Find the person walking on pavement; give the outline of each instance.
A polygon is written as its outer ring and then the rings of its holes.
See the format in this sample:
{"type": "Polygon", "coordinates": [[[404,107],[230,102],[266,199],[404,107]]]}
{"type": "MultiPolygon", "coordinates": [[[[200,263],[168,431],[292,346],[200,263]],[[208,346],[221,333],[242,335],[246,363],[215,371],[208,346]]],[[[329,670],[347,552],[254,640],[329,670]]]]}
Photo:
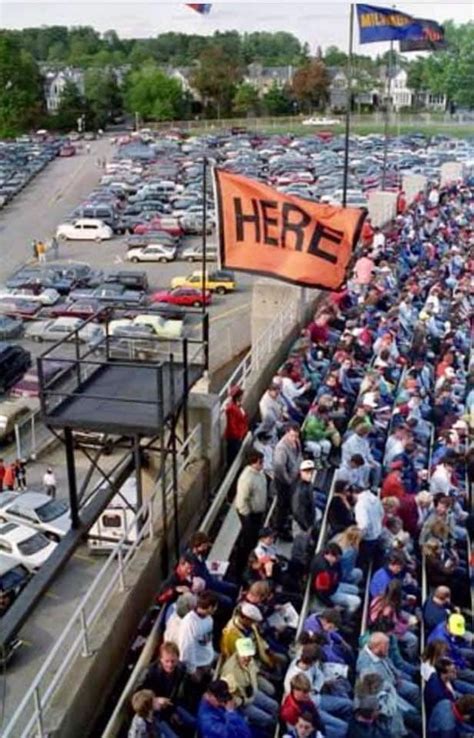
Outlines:
{"type": "Polygon", "coordinates": [[[51,248],[53,255],[53,259],[58,259],[59,253],[59,244],[58,240],[55,235],[51,240],[51,248]]]}
{"type": "Polygon", "coordinates": [[[33,258],[36,260],[38,260],[38,249],[37,242],[34,238],[32,241],[32,246],[33,258]]]}
{"type": "Polygon", "coordinates": [[[55,476],[51,467],[48,467],[43,477],[43,485],[45,489],[46,494],[49,495],[53,500],[56,495],[56,481],[55,476]]]}
{"type": "Polygon", "coordinates": [[[0,458],[0,492],[4,491],[3,490],[4,480],[6,470],[5,467],[3,458],[0,458]]]}
{"type": "Polygon", "coordinates": [[[15,466],[13,463],[7,465],[5,469],[4,480],[4,486],[7,490],[12,491],[15,489],[16,474],[15,473],[15,466]]]}
{"type": "Polygon", "coordinates": [[[41,264],[46,262],[46,249],[45,244],[41,241],[39,241],[36,246],[38,256],[38,260],[41,264]]]}
{"type": "Polygon", "coordinates": [[[300,436],[300,430],[297,423],[289,423],[286,432],[275,447],[274,458],[274,478],[273,482],[277,500],[276,504],[275,525],[278,535],[282,541],[292,541],[290,516],[291,517],[292,496],[297,481],[299,477],[302,458],[300,436]]]}
{"type": "Polygon", "coordinates": [[[14,465],[15,471],[15,475],[18,489],[23,490],[27,490],[26,479],[26,462],[22,459],[16,459],[14,465]]]}

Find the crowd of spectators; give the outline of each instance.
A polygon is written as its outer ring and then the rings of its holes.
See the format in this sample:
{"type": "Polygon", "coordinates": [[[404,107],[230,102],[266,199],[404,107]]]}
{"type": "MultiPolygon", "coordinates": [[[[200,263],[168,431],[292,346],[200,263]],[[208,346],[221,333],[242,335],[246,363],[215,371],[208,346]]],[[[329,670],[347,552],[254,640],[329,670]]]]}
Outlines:
{"type": "MultiPolygon", "coordinates": [[[[474,365],[470,358],[474,269],[473,246],[474,188],[460,183],[438,191],[438,198],[421,195],[382,232],[367,225],[351,279],[341,291],[327,296],[261,399],[252,446],[238,478],[234,505],[241,524],[232,582],[218,577],[205,563],[212,541],[202,532],[195,533],[171,576],[162,586],[156,599],[166,610],[166,627],[157,658],[148,668],[132,701],[134,716],[129,737],[199,738],[270,738],[278,727],[285,738],[421,738],[454,738],[474,734],[474,649],[469,626],[472,620],[469,553],[473,527],[471,511],[474,453],[470,438],[474,425],[474,365]]],[[[227,410],[229,463],[235,459],[249,426],[240,391],[234,390],[227,410]]]]}

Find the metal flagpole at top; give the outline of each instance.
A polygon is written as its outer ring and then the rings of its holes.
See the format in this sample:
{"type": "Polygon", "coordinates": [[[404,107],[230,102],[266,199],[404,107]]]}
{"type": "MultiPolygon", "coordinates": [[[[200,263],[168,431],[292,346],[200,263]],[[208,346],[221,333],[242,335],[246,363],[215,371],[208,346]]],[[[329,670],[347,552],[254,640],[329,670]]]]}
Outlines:
{"type": "Polygon", "coordinates": [[[346,206],[347,198],[349,164],[350,132],[351,111],[352,99],[352,82],[353,60],[353,38],[354,16],[354,4],[351,2],[350,9],[349,40],[349,50],[347,68],[347,86],[346,109],[345,132],[344,164],[343,181],[343,195],[342,202],[344,208],[346,206]]]}
{"type": "Polygon", "coordinates": [[[206,313],[207,308],[206,303],[206,283],[207,261],[207,170],[208,164],[207,157],[204,155],[203,162],[203,176],[202,195],[203,199],[202,216],[202,312],[206,313]]]}
{"type": "Polygon", "coordinates": [[[385,191],[386,187],[386,180],[388,157],[389,131],[389,127],[392,104],[391,92],[392,90],[393,60],[393,54],[394,44],[392,39],[390,45],[388,72],[387,99],[385,109],[384,140],[383,166],[382,181],[382,191],[385,191]]]}

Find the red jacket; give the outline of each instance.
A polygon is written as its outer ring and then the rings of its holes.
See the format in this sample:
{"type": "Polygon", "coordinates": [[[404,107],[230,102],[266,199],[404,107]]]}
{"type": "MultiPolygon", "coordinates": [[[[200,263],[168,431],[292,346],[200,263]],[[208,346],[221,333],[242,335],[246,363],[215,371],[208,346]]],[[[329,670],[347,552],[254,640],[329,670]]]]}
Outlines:
{"type": "Polygon", "coordinates": [[[248,418],[244,409],[238,404],[231,400],[226,407],[226,423],[225,438],[228,440],[243,440],[248,432],[248,418]]]}
{"type": "Polygon", "coordinates": [[[372,243],[374,236],[374,230],[371,224],[366,221],[362,227],[361,236],[363,243],[370,245],[372,243]]]}
{"type": "Polygon", "coordinates": [[[290,725],[295,725],[298,719],[303,712],[308,712],[313,716],[318,730],[322,728],[318,712],[312,700],[309,696],[306,700],[298,702],[290,692],[285,698],[281,706],[280,713],[280,717],[282,721],[290,725]]]}
{"type": "Polygon", "coordinates": [[[381,490],[381,498],[391,497],[395,497],[400,499],[406,495],[406,490],[401,479],[400,471],[391,471],[385,478],[381,490]]]}
{"type": "Polygon", "coordinates": [[[417,538],[419,533],[418,524],[418,509],[414,495],[406,495],[400,499],[400,506],[397,511],[397,515],[402,521],[404,530],[408,532],[413,539],[417,538]]]}

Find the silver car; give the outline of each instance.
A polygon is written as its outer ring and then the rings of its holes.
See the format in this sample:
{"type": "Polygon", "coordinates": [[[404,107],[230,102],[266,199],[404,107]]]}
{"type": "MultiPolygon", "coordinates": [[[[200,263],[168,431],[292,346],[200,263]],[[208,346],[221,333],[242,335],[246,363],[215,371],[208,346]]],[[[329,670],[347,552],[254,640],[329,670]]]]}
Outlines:
{"type": "Polygon", "coordinates": [[[55,319],[32,322],[27,328],[25,332],[25,337],[37,342],[50,341],[57,341],[64,339],[74,341],[76,334],[72,331],[77,331],[78,340],[82,342],[94,344],[100,342],[104,335],[104,331],[102,327],[94,323],[89,323],[85,326],[83,320],[79,318],[67,317],[63,317],[55,319]]]}

